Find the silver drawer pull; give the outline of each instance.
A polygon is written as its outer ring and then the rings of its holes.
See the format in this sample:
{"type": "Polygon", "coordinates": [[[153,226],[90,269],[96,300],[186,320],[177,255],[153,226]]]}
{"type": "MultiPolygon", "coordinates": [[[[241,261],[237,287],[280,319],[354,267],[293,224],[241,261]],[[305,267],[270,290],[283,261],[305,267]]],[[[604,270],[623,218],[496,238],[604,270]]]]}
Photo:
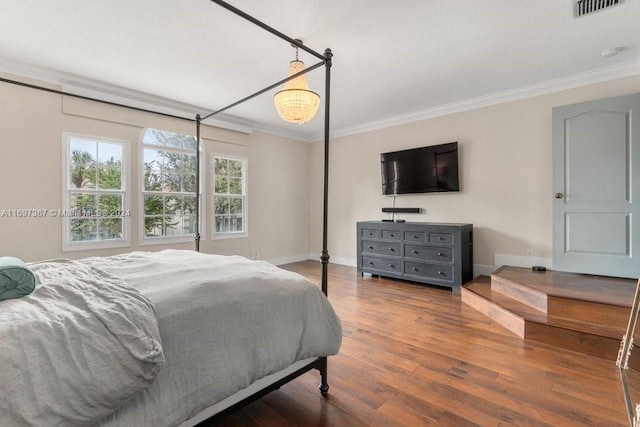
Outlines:
{"type": "Polygon", "coordinates": [[[373,265],[375,264],[371,261],[369,261],[368,263],[369,265],[373,265]]]}
{"type": "Polygon", "coordinates": [[[391,252],[394,252],[396,250],[393,248],[389,248],[390,253],[391,252]]]}
{"type": "Polygon", "coordinates": [[[418,251],[414,250],[412,250],[413,255],[414,254],[418,254],[418,251]]]}
{"type": "Polygon", "coordinates": [[[390,234],[390,237],[395,237],[395,235],[394,234],[390,234]]]}
{"type": "Polygon", "coordinates": [[[416,239],[419,237],[417,235],[413,235],[413,238],[416,239]]]}
{"type": "Polygon", "coordinates": [[[390,265],[387,267],[391,268],[395,268],[396,267],[392,264],[388,264],[390,265]]]}
{"type": "Polygon", "coordinates": [[[373,246],[369,246],[369,249],[373,250],[375,248],[373,246]]]}
{"type": "Polygon", "coordinates": [[[412,267],[412,270],[416,272],[419,270],[415,267],[412,267]]]}
{"type": "Polygon", "coordinates": [[[444,275],[445,274],[441,271],[438,271],[439,276],[440,275],[444,275]]]}
{"type": "Polygon", "coordinates": [[[438,251],[437,256],[444,256],[443,253],[439,252],[438,251]]]}

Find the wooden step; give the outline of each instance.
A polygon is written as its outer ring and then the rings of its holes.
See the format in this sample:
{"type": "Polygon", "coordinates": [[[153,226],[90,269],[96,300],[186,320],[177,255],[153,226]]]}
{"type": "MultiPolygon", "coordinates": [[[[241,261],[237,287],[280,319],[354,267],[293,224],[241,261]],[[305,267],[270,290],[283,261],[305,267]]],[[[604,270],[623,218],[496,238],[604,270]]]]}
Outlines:
{"type": "Polygon", "coordinates": [[[625,329],[628,322],[631,308],[617,305],[598,303],[567,298],[554,297],[548,296],[548,313],[559,318],[571,319],[575,321],[582,321],[590,323],[605,325],[615,325],[619,326],[624,325],[625,329]]]}
{"type": "MultiPolygon", "coordinates": [[[[552,272],[537,273],[527,269],[512,267],[501,267],[490,278],[480,277],[462,287],[462,301],[491,318],[520,337],[575,351],[616,361],[620,341],[626,330],[632,298],[635,291],[635,280],[596,278],[592,276],[552,272]],[[605,290],[610,286],[615,286],[610,296],[605,290]],[[585,289],[581,289],[578,281],[586,281],[585,289]]],[[[639,352],[632,353],[631,366],[640,363],[639,352]]]]}
{"type": "Polygon", "coordinates": [[[527,281],[519,282],[523,280],[523,274],[514,274],[510,267],[502,267],[491,274],[491,287],[495,291],[536,309],[544,313],[547,313],[547,294],[533,287],[527,285],[527,281]]]}
{"type": "Polygon", "coordinates": [[[480,276],[471,282],[464,285],[461,290],[461,298],[462,302],[474,308],[492,319],[522,338],[525,337],[525,318],[520,314],[532,309],[530,307],[515,300],[493,291],[490,278],[485,276],[480,276]]]}
{"type": "Polygon", "coordinates": [[[583,274],[560,272],[549,270],[542,272],[535,272],[528,268],[504,266],[493,272],[492,277],[498,277],[503,280],[522,285],[550,296],[585,301],[630,307],[633,299],[637,280],[606,277],[583,274]]]}
{"type": "Polygon", "coordinates": [[[530,269],[515,267],[501,267],[492,274],[492,289],[551,315],[550,319],[564,319],[567,325],[571,325],[572,321],[588,324],[601,325],[626,325],[629,317],[631,304],[633,300],[636,284],[635,280],[604,277],[552,271],[540,272],[535,272],[530,269]]]}

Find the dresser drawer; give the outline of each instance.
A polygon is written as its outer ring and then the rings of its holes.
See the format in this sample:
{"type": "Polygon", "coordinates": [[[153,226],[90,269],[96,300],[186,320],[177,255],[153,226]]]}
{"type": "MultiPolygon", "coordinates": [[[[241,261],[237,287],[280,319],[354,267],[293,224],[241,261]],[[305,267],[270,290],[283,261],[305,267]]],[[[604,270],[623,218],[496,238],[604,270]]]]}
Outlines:
{"type": "Polygon", "coordinates": [[[453,267],[448,265],[441,265],[420,263],[418,262],[405,261],[404,266],[405,275],[417,276],[422,278],[426,278],[446,282],[453,282],[454,278],[453,271],[453,267]]]}
{"type": "Polygon", "coordinates": [[[400,240],[402,234],[401,231],[389,230],[382,230],[382,238],[385,239],[389,239],[400,240]]]}
{"type": "Polygon", "coordinates": [[[449,245],[453,244],[453,234],[451,233],[447,233],[429,232],[428,239],[429,243],[449,244],[449,245]]]}
{"type": "Polygon", "coordinates": [[[361,237],[366,238],[380,238],[381,236],[381,230],[375,229],[362,229],[361,232],[361,237]]]}
{"type": "Polygon", "coordinates": [[[394,259],[388,259],[372,257],[364,256],[362,259],[362,263],[363,269],[369,270],[373,270],[396,273],[397,274],[401,274],[401,261],[394,259]]]}
{"type": "Polygon", "coordinates": [[[418,242],[416,243],[426,242],[427,233],[423,231],[404,231],[403,236],[403,240],[409,242],[418,242]]]}
{"type": "Polygon", "coordinates": [[[401,254],[400,247],[400,243],[394,243],[375,241],[370,241],[362,240],[362,252],[366,253],[395,256],[399,257],[401,254]]]}
{"type": "Polygon", "coordinates": [[[404,249],[404,254],[405,258],[410,258],[420,260],[427,260],[442,263],[442,262],[449,263],[453,263],[453,249],[449,247],[443,247],[425,246],[405,244],[404,249]]]}

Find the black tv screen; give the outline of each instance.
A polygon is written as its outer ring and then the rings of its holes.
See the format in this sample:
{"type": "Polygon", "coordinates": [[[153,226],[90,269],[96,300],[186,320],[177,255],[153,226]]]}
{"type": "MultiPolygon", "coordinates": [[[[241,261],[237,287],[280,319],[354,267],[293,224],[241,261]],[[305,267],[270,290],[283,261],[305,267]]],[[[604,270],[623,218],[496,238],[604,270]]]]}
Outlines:
{"type": "Polygon", "coordinates": [[[439,192],[454,192],[459,191],[458,164],[458,142],[443,144],[385,153],[381,153],[382,194],[387,195],[439,192]]]}

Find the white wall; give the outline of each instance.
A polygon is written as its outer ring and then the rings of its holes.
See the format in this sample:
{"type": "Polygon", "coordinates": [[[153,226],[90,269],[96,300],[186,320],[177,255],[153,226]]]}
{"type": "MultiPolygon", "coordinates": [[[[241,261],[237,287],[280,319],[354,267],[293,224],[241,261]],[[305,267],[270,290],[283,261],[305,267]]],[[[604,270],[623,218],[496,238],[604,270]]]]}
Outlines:
{"type": "MultiPolygon", "coordinates": [[[[0,216],[0,256],[15,256],[27,261],[61,257],[74,258],[105,255],[134,250],[154,251],[170,247],[192,250],[194,243],[138,246],[137,208],[139,140],[145,126],[195,135],[195,123],[62,96],[0,82],[0,212],[6,209],[62,209],[62,131],[130,141],[131,169],[132,245],[128,248],[62,253],[62,230],[60,218],[20,218],[0,216]]],[[[207,216],[200,246],[203,252],[242,255],[279,262],[306,258],[309,252],[308,145],[298,141],[259,133],[245,134],[204,126],[202,132],[207,163],[204,176],[209,183],[211,179],[211,152],[248,157],[249,237],[240,239],[210,240],[211,216],[207,216]]],[[[207,211],[211,206],[210,189],[207,185],[205,192],[207,211]]],[[[13,80],[17,77],[2,75],[13,80]]]]}
{"type": "MultiPolygon", "coordinates": [[[[379,130],[332,139],[330,146],[330,183],[328,248],[333,262],[356,265],[356,221],[386,219],[380,208],[392,206],[392,198],[381,195],[379,153],[455,141],[459,141],[461,192],[446,194],[405,195],[396,197],[396,207],[421,207],[424,213],[400,215],[408,221],[473,223],[474,227],[474,262],[476,274],[485,274],[504,261],[518,265],[551,264],[552,251],[552,154],[551,107],[632,93],[640,91],[640,75],[613,81],[444,116],[379,130]]],[[[313,168],[310,185],[312,221],[312,248],[321,249],[321,187],[322,143],[314,143],[311,154],[313,168]]]]}

